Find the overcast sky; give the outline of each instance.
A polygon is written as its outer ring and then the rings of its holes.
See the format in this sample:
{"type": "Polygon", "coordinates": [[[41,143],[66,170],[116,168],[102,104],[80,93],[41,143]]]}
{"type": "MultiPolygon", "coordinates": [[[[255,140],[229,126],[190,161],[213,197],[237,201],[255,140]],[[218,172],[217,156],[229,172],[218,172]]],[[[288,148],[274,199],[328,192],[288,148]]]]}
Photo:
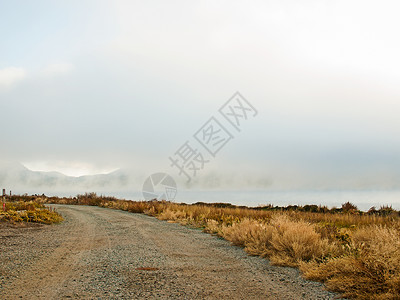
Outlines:
{"type": "Polygon", "coordinates": [[[400,41],[398,37],[400,5],[398,1],[173,1],[12,1],[0,0],[0,122],[1,134],[0,161],[20,161],[33,170],[59,171],[73,176],[111,171],[120,168],[132,167],[145,174],[164,170],[178,176],[168,159],[187,140],[195,145],[193,135],[238,90],[258,111],[257,116],[246,121],[240,132],[232,131],[234,137],[205,168],[203,174],[216,170],[246,172],[261,179],[273,176],[303,180],[306,174],[336,178],[356,178],[376,186],[391,186],[400,173],[400,41]]]}

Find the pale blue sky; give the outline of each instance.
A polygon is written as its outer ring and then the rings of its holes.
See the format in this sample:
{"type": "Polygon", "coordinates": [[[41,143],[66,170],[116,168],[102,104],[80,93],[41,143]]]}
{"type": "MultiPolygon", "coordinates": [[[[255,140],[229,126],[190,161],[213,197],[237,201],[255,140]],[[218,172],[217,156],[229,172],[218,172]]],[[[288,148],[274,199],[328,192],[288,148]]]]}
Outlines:
{"type": "Polygon", "coordinates": [[[290,181],[309,176],[327,180],[353,178],[356,186],[392,186],[400,177],[400,84],[400,41],[397,37],[400,21],[397,15],[400,7],[396,1],[213,1],[0,1],[0,110],[3,116],[0,121],[2,139],[8,142],[0,151],[3,161],[19,161],[34,169],[60,171],[72,175],[89,174],[133,166],[141,172],[170,171],[167,158],[199,129],[235,91],[240,91],[260,112],[220,154],[205,172],[216,170],[228,172],[240,168],[257,178],[279,178],[290,181]]]}

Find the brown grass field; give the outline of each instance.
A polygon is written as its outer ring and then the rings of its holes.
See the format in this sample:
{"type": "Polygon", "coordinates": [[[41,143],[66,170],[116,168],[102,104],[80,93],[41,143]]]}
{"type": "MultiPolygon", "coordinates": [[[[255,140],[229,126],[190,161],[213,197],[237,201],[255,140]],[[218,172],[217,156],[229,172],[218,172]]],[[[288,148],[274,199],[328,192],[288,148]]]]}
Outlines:
{"type": "Polygon", "coordinates": [[[270,206],[253,208],[239,207],[228,204],[211,204],[199,203],[191,205],[174,203],[163,201],[131,201],[101,196],[92,193],[70,198],[63,198],[40,196],[13,196],[8,199],[8,206],[26,204],[43,209],[43,204],[50,203],[62,204],[91,205],[127,211],[134,213],[143,213],[156,217],[161,220],[166,220],[200,228],[207,232],[220,236],[236,245],[244,247],[247,253],[268,258],[274,265],[298,267],[306,278],[323,282],[329,290],[341,293],[343,297],[355,299],[400,299],[400,213],[388,207],[372,208],[367,212],[358,211],[356,206],[347,202],[339,209],[310,205],[302,206],[276,207],[270,206]]]}
{"type": "Polygon", "coordinates": [[[6,202],[5,207],[0,209],[0,221],[5,221],[10,223],[23,222],[27,222],[47,224],[58,223],[64,220],[61,215],[60,215],[54,210],[50,208],[46,208],[43,204],[35,200],[31,200],[27,201],[19,200],[15,200],[11,202],[6,202]]]}

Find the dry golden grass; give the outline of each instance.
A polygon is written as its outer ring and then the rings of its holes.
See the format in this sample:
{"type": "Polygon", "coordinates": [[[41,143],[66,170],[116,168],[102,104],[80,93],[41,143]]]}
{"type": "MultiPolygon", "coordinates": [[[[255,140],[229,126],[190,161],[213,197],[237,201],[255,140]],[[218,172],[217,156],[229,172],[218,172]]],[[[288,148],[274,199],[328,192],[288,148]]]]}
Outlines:
{"type": "Polygon", "coordinates": [[[295,221],[283,214],[276,214],[267,221],[254,220],[247,218],[241,221],[228,226],[224,224],[218,226],[216,222],[209,221],[207,225],[207,231],[216,233],[236,245],[243,246],[248,253],[252,255],[257,255],[269,258],[272,263],[279,265],[297,267],[300,262],[314,260],[320,261],[339,252],[338,247],[336,243],[330,243],[327,238],[322,238],[320,233],[315,230],[315,226],[309,223],[302,221],[295,221]]]}
{"type": "MultiPolygon", "coordinates": [[[[330,290],[342,293],[345,297],[359,299],[400,299],[400,214],[389,207],[384,207],[379,210],[372,209],[367,213],[360,212],[353,204],[347,203],[340,209],[330,209],[313,205],[301,207],[279,208],[270,206],[263,208],[246,208],[223,204],[208,205],[204,204],[193,205],[179,204],[162,201],[135,202],[100,196],[92,193],[70,198],[56,198],[36,197],[35,201],[41,203],[50,203],[94,205],[138,213],[144,213],[165,220],[202,228],[207,232],[218,235],[238,246],[242,246],[251,255],[256,255],[268,258],[274,264],[300,268],[306,278],[324,282],[330,290]]],[[[27,201],[33,200],[28,197],[23,199],[27,201]]]]}
{"type": "Polygon", "coordinates": [[[0,211],[0,219],[4,221],[13,222],[30,222],[47,224],[58,223],[64,220],[56,211],[47,208],[43,205],[37,202],[33,201],[26,202],[20,201],[18,202],[6,202],[5,211],[0,211]]]}
{"type": "Polygon", "coordinates": [[[351,237],[351,242],[346,252],[341,256],[322,263],[313,262],[309,263],[302,263],[300,267],[306,278],[325,282],[328,288],[342,293],[346,297],[358,299],[400,299],[400,231],[396,228],[391,228],[374,225],[369,226],[355,231],[351,237]]]}
{"type": "Polygon", "coordinates": [[[286,216],[280,216],[271,220],[271,225],[274,229],[272,236],[271,244],[272,246],[271,261],[281,265],[297,266],[302,261],[309,261],[313,259],[317,259],[320,260],[334,253],[335,244],[330,244],[327,238],[322,238],[320,234],[316,232],[314,225],[304,221],[292,221],[286,216]]]}

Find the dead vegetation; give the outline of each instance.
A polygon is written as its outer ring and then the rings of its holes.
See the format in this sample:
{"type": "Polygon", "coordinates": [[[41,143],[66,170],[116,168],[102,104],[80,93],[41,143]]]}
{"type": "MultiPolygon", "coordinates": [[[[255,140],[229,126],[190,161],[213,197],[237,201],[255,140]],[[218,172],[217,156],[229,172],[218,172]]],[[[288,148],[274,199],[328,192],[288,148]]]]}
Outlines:
{"type": "Polygon", "coordinates": [[[47,224],[58,223],[64,220],[63,219],[62,216],[57,213],[54,209],[47,208],[42,204],[37,201],[31,200],[26,202],[22,201],[3,202],[5,205],[0,212],[0,221],[4,221],[13,223],[20,222],[27,222],[47,224]]]}

